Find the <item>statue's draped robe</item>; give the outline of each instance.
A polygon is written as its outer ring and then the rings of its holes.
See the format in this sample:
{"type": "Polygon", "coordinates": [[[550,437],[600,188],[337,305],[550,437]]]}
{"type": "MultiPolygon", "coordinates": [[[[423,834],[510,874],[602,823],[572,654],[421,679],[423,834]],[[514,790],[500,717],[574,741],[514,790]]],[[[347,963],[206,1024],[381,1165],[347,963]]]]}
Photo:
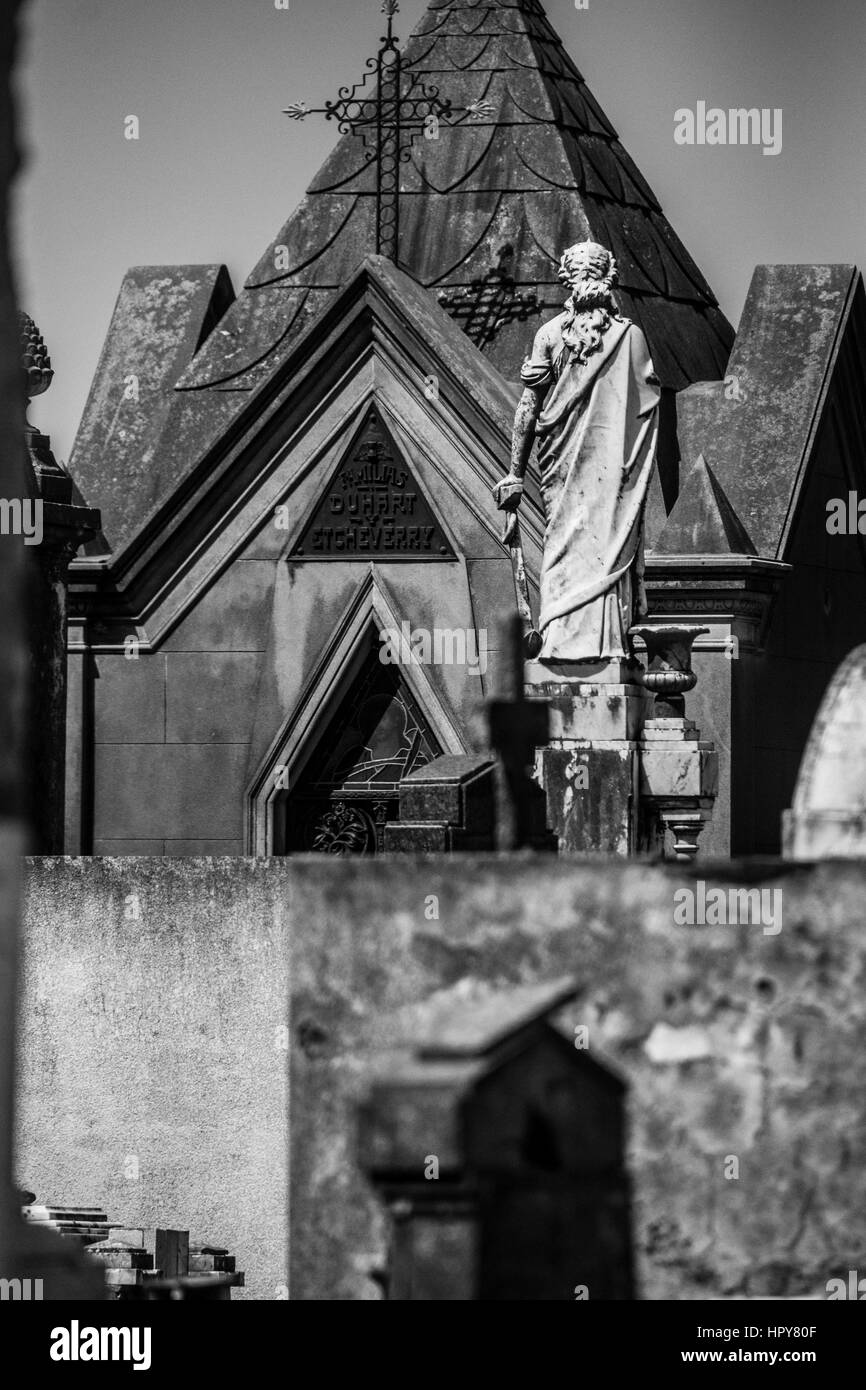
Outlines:
{"type": "Polygon", "coordinates": [[[643,513],[656,450],[660,393],[642,330],[628,320],[613,316],[598,349],[583,360],[562,339],[567,315],[560,315],[542,328],[520,374],[525,385],[547,392],[536,427],[546,527],[541,578],[541,658],[597,661],[630,655],[627,631],[646,611],[643,583],[643,513]]]}

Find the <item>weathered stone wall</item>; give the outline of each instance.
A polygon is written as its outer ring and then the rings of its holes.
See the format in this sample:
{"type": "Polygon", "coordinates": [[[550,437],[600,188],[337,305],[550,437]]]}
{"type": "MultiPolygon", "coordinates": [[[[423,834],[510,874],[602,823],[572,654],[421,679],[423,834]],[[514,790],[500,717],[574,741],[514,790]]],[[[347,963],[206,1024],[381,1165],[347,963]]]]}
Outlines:
{"type": "MultiPolygon", "coordinates": [[[[696,884],[680,867],[485,857],[446,860],[35,860],[29,871],[18,1174],[44,1197],[100,1202],[124,1220],[173,1221],[236,1249],[256,1297],[274,1297],[285,1242],[284,1061],[273,1044],[291,993],[292,1297],[313,1299],[373,1299],[378,1293],[368,1273],[385,1259],[385,1229],[375,1199],[353,1164],[354,1101],[363,1089],[369,1051],[405,1032],[419,1003],[464,981],[497,986],[575,975],[584,992],[560,1020],[567,1033],[588,1024],[590,1047],[630,1081],[630,1150],[641,1297],[688,1299],[823,1292],[827,1279],[862,1264],[866,1237],[866,1111],[860,1070],[866,1038],[866,941],[861,930],[866,864],[752,867],[753,886],[781,892],[774,923],[733,926],[676,925],[674,893],[696,884]],[[124,1181],[123,1157],[141,1154],[141,1183],[124,1181]],[[124,922],[125,898],[140,893],[141,920],[124,922]]],[[[706,870],[708,889],[747,886],[743,865],[706,870]]]]}
{"type": "Polygon", "coordinates": [[[247,1272],[247,1294],[264,1300],[286,1295],[287,1034],[288,924],[284,902],[285,872],[257,860],[43,859],[28,860],[20,1037],[18,1180],[48,1204],[97,1205],[120,1225],[189,1228],[192,1239],[227,1246],[237,1257],[237,1268],[247,1272]]]}

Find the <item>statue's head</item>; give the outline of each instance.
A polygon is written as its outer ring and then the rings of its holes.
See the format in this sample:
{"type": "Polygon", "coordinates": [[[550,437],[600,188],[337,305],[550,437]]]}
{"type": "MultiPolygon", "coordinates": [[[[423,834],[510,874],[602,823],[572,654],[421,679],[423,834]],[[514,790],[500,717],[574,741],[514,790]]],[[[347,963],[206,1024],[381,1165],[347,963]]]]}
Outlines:
{"type": "Polygon", "coordinates": [[[587,241],[573,245],[564,252],[560,260],[559,277],[571,289],[571,301],[576,309],[602,308],[611,309],[615,308],[612,291],[618,280],[617,264],[611,253],[599,244],[587,241]]]}

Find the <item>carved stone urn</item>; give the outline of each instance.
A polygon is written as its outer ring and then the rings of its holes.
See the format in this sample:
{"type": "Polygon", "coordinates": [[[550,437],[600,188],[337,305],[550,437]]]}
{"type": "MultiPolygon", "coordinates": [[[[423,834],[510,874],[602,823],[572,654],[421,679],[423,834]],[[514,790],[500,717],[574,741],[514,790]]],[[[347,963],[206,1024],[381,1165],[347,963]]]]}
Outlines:
{"type": "Polygon", "coordinates": [[[695,687],[698,679],[691,666],[692,644],[698,636],[707,633],[710,629],[700,626],[670,626],[664,627],[643,626],[630,629],[630,635],[640,637],[647,646],[647,669],[636,677],[638,682],[655,694],[654,717],[684,718],[684,694],[695,687]]]}

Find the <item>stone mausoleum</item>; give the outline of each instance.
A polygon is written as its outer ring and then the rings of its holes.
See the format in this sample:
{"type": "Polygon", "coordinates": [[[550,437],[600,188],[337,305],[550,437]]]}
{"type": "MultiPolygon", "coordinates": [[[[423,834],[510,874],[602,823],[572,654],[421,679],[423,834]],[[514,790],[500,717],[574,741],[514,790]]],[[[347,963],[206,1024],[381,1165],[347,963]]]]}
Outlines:
{"type": "MultiPolygon", "coordinates": [[[[247,1272],[243,1296],[257,1299],[818,1298],[863,1261],[866,1129],[857,1061],[866,1043],[862,922],[866,667],[863,538],[827,526],[828,504],[864,491],[864,285],[854,266],[758,266],[736,335],[535,0],[433,0],[404,51],[391,41],[394,1],[386,0],[389,51],[408,114],[372,146],[363,88],[334,153],[236,296],[224,266],[134,267],[125,277],[70,463],[73,485],[42,436],[27,427],[28,491],[46,503],[48,545],[36,548],[31,739],[3,743],[5,803],[19,808],[25,756],[37,790],[36,848],[24,869],[14,1179],[45,1211],[101,1212],[120,1268],[151,1269],[145,1227],[247,1272]],[[658,379],[658,452],[646,515],[646,658],[667,633],[690,630],[697,681],[681,719],[649,716],[645,683],[532,703],[533,676],[501,635],[518,610],[518,584],[491,490],[507,469],[522,363],[537,330],[562,309],[561,251],[588,240],[610,250],[618,265],[617,308],[644,331],[658,379]],[[491,742],[500,786],[538,751],[549,819],[524,840],[575,848],[550,809],[606,807],[608,833],[631,795],[614,777],[617,758],[645,779],[654,764],[718,770],[698,866],[635,862],[631,821],[608,859],[475,853],[401,858],[376,851],[422,845],[484,851],[491,742]],[[407,808],[457,803],[466,815],[459,834],[407,838],[407,808]],[[381,644],[408,629],[431,638],[424,662],[382,662],[381,644]],[[697,929],[673,908],[710,897],[732,907],[697,929]],[[585,758],[596,776],[549,794],[585,758]],[[66,734],[65,843],[56,803],[66,734]],[[442,98],[433,126],[419,94],[428,83],[442,98]],[[788,860],[748,857],[779,852],[783,809],[788,860]]],[[[0,1111],[10,1116],[16,902],[3,899],[0,1111]]],[[[544,523],[537,468],[529,467],[520,520],[531,606],[537,615],[544,523]]],[[[13,1124],[0,1127],[0,1254],[10,1246],[13,1124]]],[[[29,319],[21,324],[29,395],[51,383],[46,345],[29,319]]],[[[16,1230],[20,1268],[60,1297],[57,1269],[16,1230]]],[[[0,301],[0,353],[10,382],[14,369],[8,295],[0,301]]],[[[10,391],[0,392],[0,426],[9,442],[21,434],[10,391]]],[[[0,660],[23,671],[14,627],[0,660]]]]}
{"type": "MultiPolygon", "coordinates": [[[[406,142],[384,232],[382,171],[362,124],[350,127],[237,294],[223,265],[132,267],[122,285],[69,465],[83,500],[102,511],[102,533],[70,567],[66,853],[122,855],[280,854],[319,849],[377,850],[398,810],[398,783],[436,756],[474,753],[485,745],[478,709],[499,678],[498,619],[514,605],[511,567],[490,489],[506,467],[521,364],[539,325],[563,307],[557,269],[562,247],[587,238],[609,247],[619,264],[618,308],[644,330],[662,391],[657,464],[646,515],[648,623],[699,625],[688,713],[719,755],[718,797],[700,849],[715,856],[778,852],[780,813],[789,805],[807,733],[833,668],[866,633],[863,537],[827,534],[826,502],[866,484],[862,363],[866,307],[861,276],[852,265],[757,266],[736,333],[536,1],[434,0],[401,55],[404,80],[435,85],[452,113],[406,142]],[[381,632],[408,629],[484,635],[484,659],[382,664],[381,632]]],[[[521,516],[527,575],[535,603],[544,524],[537,484],[531,473],[521,516]]]]}

